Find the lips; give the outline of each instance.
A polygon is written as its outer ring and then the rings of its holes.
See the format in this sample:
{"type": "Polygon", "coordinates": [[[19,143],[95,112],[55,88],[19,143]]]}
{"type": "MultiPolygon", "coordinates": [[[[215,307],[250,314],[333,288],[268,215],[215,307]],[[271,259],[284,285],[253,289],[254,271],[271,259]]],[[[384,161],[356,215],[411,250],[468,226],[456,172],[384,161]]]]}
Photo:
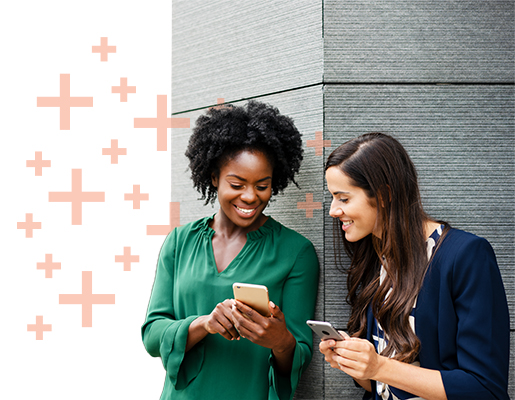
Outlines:
{"type": "Polygon", "coordinates": [[[234,207],[235,207],[239,214],[243,217],[252,217],[255,213],[257,209],[257,207],[253,208],[245,208],[239,207],[235,205],[234,207]]]}
{"type": "Polygon", "coordinates": [[[348,220],[344,221],[340,221],[342,222],[342,228],[344,231],[348,229],[354,222],[353,220],[348,220]]]}

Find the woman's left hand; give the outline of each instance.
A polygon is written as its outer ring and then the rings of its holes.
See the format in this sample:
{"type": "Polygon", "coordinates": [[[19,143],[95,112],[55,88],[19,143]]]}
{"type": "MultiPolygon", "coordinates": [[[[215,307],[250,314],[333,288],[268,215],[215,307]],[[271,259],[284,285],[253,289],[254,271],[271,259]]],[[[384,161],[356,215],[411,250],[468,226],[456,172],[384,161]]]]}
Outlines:
{"type": "Polygon", "coordinates": [[[295,346],[296,342],[294,337],[287,329],[283,312],[273,302],[269,302],[270,317],[265,317],[255,310],[241,302],[236,300],[232,308],[232,313],[234,325],[242,337],[243,337],[258,345],[271,349],[275,352],[282,353],[292,350],[295,346]]]}
{"type": "Polygon", "coordinates": [[[336,342],[332,355],[328,358],[328,354],[326,351],[326,360],[330,362],[333,368],[338,368],[352,377],[357,380],[364,380],[373,379],[381,368],[384,357],[380,356],[376,351],[372,343],[367,340],[358,338],[349,338],[345,340],[336,342]]]}
{"type": "Polygon", "coordinates": [[[353,378],[368,391],[372,391],[371,380],[379,381],[426,399],[447,399],[440,371],[424,368],[382,356],[376,352],[374,346],[368,340],[352,337],[341,341],[327,340],[320,343],[320,350],[333,368],[339,369],[353,378]]]}

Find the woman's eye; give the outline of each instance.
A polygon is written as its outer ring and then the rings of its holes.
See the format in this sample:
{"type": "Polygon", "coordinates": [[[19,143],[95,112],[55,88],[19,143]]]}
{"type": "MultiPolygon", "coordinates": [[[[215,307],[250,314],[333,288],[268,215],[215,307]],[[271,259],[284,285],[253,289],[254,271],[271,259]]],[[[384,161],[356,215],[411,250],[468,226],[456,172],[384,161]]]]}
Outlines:
{"type": "Polygon", "coordinates": [[[260,191],[264,191],[268,189],[268,186],[259,186],[256,188],[260,191]]]}
{"type": "Polygon", "coordinates": [[[345,198],[344,198],[340,198],[339,201],[343,203],[345,203],[349,200],[345,198]]]}
{"type": "Polygon", "coordinates": [[[242,188],[243,186],[241,185],[231,184],[231,188],[238,190],[242,188]]]}

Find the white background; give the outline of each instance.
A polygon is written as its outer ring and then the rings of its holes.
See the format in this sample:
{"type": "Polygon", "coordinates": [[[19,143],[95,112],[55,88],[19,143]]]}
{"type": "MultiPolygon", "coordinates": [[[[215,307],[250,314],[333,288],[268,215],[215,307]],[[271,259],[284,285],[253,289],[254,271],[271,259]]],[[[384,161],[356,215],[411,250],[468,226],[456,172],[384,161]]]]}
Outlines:
{"type": "Polygon", "coordinates": [[[156,151],[156,129],[134,129],[134,118],[156,117],[157,95],[167,95],[169,115],[171,90],[171,1],[162,0],[145,2],[92,0],[85,2],[58,0],[3,2],[0,8],[0,32],[2,36],[0,146],[2,179],[0,224],[1,230],[2,277],[0,281],[2,372],[0,399],[158,399],[164,382],[164,370],[159,359],[149,357],[143,346],[140,333],[154,277],[156,261],[164,236],[147,236],[146,225],[168,225],[170,194],[170,142],[168,137],[168,151],[156,151]],[[82,191],[105,192],[105,203],[83,203],[82,225],[71,225],[71,203],[49,203],[49,191],[71,191],[71,169],[82,169],[82,191]],[[37,107],[37,97],[59,96],[59,74],[70,74],[71,96],[93,97],[93,108],[72,107],[70,130],[60,130],[58,108],[37,107]],[[93,305],[92,327],[82,327],[81,305],[59,305],[59,294],[81,293],[82,271],[93,271],[93,294],[115,294],[115,305],[93,305]],[[25,238],[25,230],[17,229],[17,223],[25,221],[25,213],[33,213],[35,221],[42,223],[42,229],[34,231],[33,238],[25,238]],[[128,94],[128,103],[120,102],[120,95],[111,93],[112,86],[120,86],[120,77],[127,77],[129,86],[136,86],[136,94],[128,94]],[[102,149],[110,147],[111,139],[118,139],[119,147],[127,148],[127,155],[119,157],[119,164],[111,164],[111,157],[102,154],[102,149]],[[107,37],[109,45],[116,46],[116,53],[108,55],[108,62],[100,62],[100,54],[92,53],[92,46],[100,45],[100,37],[107,37]],[[51,161],[51,167],[43,169],[43,176],[35,176],[35,169],[26,166],[26,160],[33,160],[36,151],[42,151],[43,159],[51,161]],[[133,203],[123,198],[138,183],[142,193],[149,193],[149,201],[141,201],[141,209],[133,209],[133,203]],[[36,268],[38,262],[44,262],[46,254],[52,254],[54,262],[61,262],[61,270],[53,270],[53,278],[45,278],[45,272],[36,268]],[[27,331],[27,325],[36,323],[36,315],[42,315],[44,324],[52,324],[52,331],[43,333],[43,340],[36,340],[36,333],[27,331]],[[122,263],[115,262],[115,256],[122,254],[125,246],[141,259],[125,272],[122,263]]]}

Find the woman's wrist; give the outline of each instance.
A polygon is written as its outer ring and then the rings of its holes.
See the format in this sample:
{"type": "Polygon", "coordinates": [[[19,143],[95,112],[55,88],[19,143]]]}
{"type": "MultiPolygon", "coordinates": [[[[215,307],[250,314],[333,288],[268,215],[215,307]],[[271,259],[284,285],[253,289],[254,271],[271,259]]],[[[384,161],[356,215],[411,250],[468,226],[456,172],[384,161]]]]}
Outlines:
{"type": "Polygon", "coordinates": [[[188,335],[186,347],[186,352],[188,351],[195,345],[210,333],[206,327],[205,321],[207,316],[200,316],[192,321],[188,329],[188,335]]]}
{"type": "Polygon", "coordinates": [[[293,352],[293,349],[294,351],[296,345],[296,341],[293,335],[289,332],[288,331],[288,336],[286,340],[284,342],[277,346],[272,349],[273,353],[278,355],[293,352]]]}
{"type": "Polygon", "coordinates": [[[275,361],[275,365],[278,373],[285,376],[290,375],[291,371],[293,360],[296,343],[294,336],[289,332],[288,338],[279,346],[274,347],[272,350],[272,354],[275,361]]]}
{"type": "Polygon", "coordinates": [[[381,355],[377,355],[377,363],[375,373],[368,379],[376,381],[383,382],[388,379],[388,374],[390,373],[391,361],[396,362],[396,360],[381,355]]]}

